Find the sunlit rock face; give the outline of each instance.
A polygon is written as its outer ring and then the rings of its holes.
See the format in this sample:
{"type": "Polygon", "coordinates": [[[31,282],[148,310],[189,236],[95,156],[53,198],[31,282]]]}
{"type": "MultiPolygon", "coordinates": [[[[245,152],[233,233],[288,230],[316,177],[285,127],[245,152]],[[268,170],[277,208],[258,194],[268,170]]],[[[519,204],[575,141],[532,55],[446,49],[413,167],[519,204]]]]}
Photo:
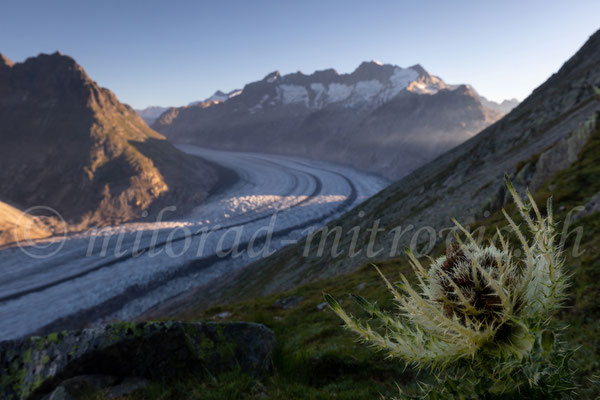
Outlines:
{"type": "Polygon", "coordinates": [[[243,89],[226,93],[219,91],[204,101],[193,103],[186,107],[168,109],[152,126],[173,142],[202,144],[223,149],[259,151],[306,156],[311,158],[343,163],[394,179],[402,176],[444,151],[471,137],[501,116],[502,112],[493,110],[469,85],[450,85],[418,65],[407,68],[372,61],[363,63],[350,74],[341,74],[332,69],[317,71],[310,75],[299,72],[282,76],[278,71],[270,73],[261,80],[247,84],[243,89]]]}

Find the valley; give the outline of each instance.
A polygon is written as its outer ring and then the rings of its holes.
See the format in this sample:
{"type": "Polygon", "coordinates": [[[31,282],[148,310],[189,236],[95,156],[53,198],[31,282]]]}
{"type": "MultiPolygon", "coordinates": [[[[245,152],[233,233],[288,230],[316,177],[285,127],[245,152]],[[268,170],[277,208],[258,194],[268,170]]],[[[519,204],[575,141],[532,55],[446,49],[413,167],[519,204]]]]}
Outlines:
{"type": "Polygon", "coordinates": [[[238,182],[201,204],[183,217],[173,218],[174,208],[164,208],[160,222],[130,222],[118,226],[90,229],[81,233],[39,241],[32,246],[20,248],[15,246],[1,250],[0,272],[3,277],[0,287],[0,338],[8,339],[30,334],[93,325],[97,323],[133,318],[168,299],[230,272],[301,238],[310,228],[319,227],[342,214],[383,189],[388,184],[385,179],[331,163],[308,161],[301,158],[249,153],[218,151],[187,145],[178,147],[182,151],[234,170],[239,176],[238,182]],[[267,244],[269,232],[272,236],[267,244]]]}

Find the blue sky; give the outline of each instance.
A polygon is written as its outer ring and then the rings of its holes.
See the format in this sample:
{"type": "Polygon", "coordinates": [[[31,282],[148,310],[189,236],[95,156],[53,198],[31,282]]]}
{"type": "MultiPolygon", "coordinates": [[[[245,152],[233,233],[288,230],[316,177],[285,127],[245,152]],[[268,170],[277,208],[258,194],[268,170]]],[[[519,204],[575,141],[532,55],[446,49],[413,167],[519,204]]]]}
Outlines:
{"type": "Polygon", "coordinates": [[[0,51],[16,63],[39,53],[59,50],[74,57],[98,83],[116,93],[120,100],[137,108],[152,105],[177,106],[208,97],[217,89],[230,90],[259,79],[277,68],[283,73],[301,71],[307,73],[331,67],[341,72],[351,72],[361,61],[374,59],[403,66],[419,63],[449,83],[470,83],[483,95],[494,100],[515,97],[521,100],[559,68],[600,26],[600,1],[402,1],[211,1],[53,1],[3,0],[0,10],[0,51]]]}

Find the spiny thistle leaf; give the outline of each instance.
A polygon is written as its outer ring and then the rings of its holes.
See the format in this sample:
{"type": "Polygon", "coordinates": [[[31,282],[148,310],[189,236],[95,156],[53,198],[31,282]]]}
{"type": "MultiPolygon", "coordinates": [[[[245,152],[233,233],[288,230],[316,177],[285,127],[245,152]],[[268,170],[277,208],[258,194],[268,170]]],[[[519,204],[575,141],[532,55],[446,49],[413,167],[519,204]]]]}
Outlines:
{"type": "Polygon", "coordinates": [[[342,309],[341,308],[339,304],[332,296],[328,294],[324,294],[324,299],[331,309],[335,311],[335,312],[339,312],[337,311],[342,309]]]}

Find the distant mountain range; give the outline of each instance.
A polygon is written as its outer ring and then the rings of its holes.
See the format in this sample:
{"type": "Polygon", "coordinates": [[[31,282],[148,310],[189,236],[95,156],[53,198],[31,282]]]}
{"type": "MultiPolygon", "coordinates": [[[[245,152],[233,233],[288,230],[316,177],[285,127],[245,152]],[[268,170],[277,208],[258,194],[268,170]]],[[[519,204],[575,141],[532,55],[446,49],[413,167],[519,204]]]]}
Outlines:
{"type": "MultiPolygon", "coordinates": [[[[183,210],[202,201],[216,185],[220,168],[179,151],[161,135],[149,128],[133,109],[119,102],[113,93],[97,85],[73,59],[58,52],[50,55],[42,54],[20,63],[13,63],[4,56],[0,56],[0,203],[0,219],[0,237],[14,228],[16,209],[22,210],[32,206],[43,205],[54,208],[71,224],[80,228],[122,222],[141,217],[144,211],[152,212],[163,205],[175,205],[183,210]]],[[[37,223],[39,236],[44,234],[44,226],[37,223]]]]}
{"type": "Polygon", "coordinates": [[[332,69],[318,71],[308,76],[300,72],[282,76],[278,71],[272,72],[259,81],[247,84],[243,89],[226,93],[218,91],[208,99],[182,107],[168,109],[151,126],[173,142],[198,144],[223,149],[258,151],[297,155],[347,164],[394,179],[403,176],[441,153],[471,137],[503,115],[515,102],[494,103],[482,98],[469,85],[450,85],[418,65],[407,68],[372,61],[363,63],[351,74],[340,74],[332,69]]]}
{"type": "MultiPolygon", "coordinates": [[[[148,125],[151,125],[166,111],[171,107],[150,106],[143,109],[137,109],[135,110],[144,120],[148,125]]],[[[201,101],[197,101],[189,103],[189,107],[195,105],[205,102],[210,102],[217,101],[222,102],[241,93],[241,90],[237,89],[227,93],[217,90],[213,95],[206,99],[201,101]]]]}
{"type": "Polygon", "coordinates": [[[166,107],[154,106],[150,106],[143,109],[137,109],[135,110],[142,118],[149,126],[157,120],[160,116],[160,115],[170,108],[166,107]]]}
{"type": "Polygon", "coordinates": [[[491,109],[499,112],[505,115],[521,103],[515,98],[507,100],[504,100],[500,103],[488,100],[484,97],[480,95],[479,98],[483,105],[491,109]]]}

